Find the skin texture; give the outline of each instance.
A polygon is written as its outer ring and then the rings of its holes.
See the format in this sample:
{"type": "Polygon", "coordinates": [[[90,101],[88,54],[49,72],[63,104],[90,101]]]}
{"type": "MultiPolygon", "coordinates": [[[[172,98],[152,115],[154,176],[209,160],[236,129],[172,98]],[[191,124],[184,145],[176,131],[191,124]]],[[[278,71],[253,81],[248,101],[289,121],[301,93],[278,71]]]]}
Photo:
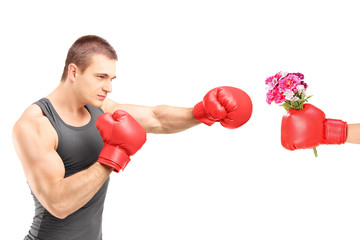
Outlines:
{"type": "Polygon", "coordinates": [[[360,144],[360,124],[348,124],[347,129],[347,138],[346,142],[356,144],[360,144]]]}
{"type": "MultiPolygon", "coordinates": [[[[87,169],[65,178],[64,176],[65,170],[62,160],[57,153],[58,137],[56,131],[37,105],[32,105],[26,109],[13,128],[13,140],[15,148],[23,167],[26,178],[33,192],[41,204],[54,216],[63,219],[85,205],[96,193],[111,174],[113,169],[97,162],[87,169]]],[[[116,61],[101,55],[94,55],[89,67],[82,72],[75,64],[70,64],[68,68],[68,75],[65,81],[61,81],[57,88],[47,96],[60,116],[67,124],[78,127],[87,124],[91,118],[89,112],[83,107],[87,104],[101,108],[106,112],[112,113],[117,110],[124,110],[134,117],[145,129],[149,133],[174,133],[183,131],[199,124],[192,114],[192,108],[175,107],[164,105],[152,107],[119,104],[112,100],[107,98],[107,94],[112,91],[112,80],[116,78],[116,61]]]]}

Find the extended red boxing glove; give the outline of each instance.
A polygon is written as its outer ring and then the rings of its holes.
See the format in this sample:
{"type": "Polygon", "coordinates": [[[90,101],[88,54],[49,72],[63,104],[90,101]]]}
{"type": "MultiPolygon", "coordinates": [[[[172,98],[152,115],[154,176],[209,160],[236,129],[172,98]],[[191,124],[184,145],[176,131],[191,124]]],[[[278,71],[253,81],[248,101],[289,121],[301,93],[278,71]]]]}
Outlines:
{"type": "Polygon", "coordinates": [[[211,90],[206,94],[202,101],[195,105],[193,109],[193,116],[199,121],[205,124],[210,126],[216,122],[220,122],[222,126],[231,129],[237,128],[241,126],[247,122],[250,118],[252,113],[252,102],[250,98],[247,93],[240,89],[234,87],[224,86],[222,87],[218,87],[211,90]]]}
{"type": "Polygon", "coordinates": [[[98,162],[114,168],[114,172],[118,172],[124,169],[130,160],[130,156],[134,155],[143,145],[146,140],[146,131],[133,117],[126,112],[121,110],[117,110],[112,115],[109,113],[105,113],[99,116],[96,123],[96,126],[99,130],[104,142],[104,146],[99,155],[98,162]]]}
{"type": "Polygon", "coordinates": [[[281,132],[281,142],[283,147],[289,150],[314,148],[322,144],[341,144],[345,143],[347,136],[347,123],[341,120],[330,119],[326,119],[324,112],[318,108],[310,104],[304,104],[304,109],[299,111],[294,109],[289,109],[282,119],[281,132]]]}

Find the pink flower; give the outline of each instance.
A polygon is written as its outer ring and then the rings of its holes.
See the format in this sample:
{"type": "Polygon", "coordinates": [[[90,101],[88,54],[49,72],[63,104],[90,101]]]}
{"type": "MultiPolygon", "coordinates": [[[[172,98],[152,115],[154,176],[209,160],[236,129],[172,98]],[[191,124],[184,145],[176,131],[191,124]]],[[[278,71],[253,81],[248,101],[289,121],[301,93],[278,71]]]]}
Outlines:
{"type": "Polygon", "coordinates": [[[271,104],[272,101],[275,101],[276,105],[277,104],[281,103],[285,101],[285,97],[281,92],[280,93],[278,88],[274,88],[270,90],[269,90],[266,95],[266,100],[268,104],[271,104]]]}
{"type": "Polygon", "coordinates": [[[276,72],[275,77],[279,79],[284,77],[288,75],[288,73],[287,72],[283,72],[281,71],[277,73],[276,72]]]}
{"type": "Polygon", "coordinates": [[[272,90],[269,90],[266,95],[266,102],[270,105],[274,99],[274,97],[272,93],[272,90]]]}
{"type": "Polygon", "coordinates": [[[265,81],[266,86],[267,84],[267,90],[270,90],[274,88],[278,85],[280,79],[286,76],[288,74],[284,72],[280,72],[276,73],[274,76],[268,77],[265,81]]]}
{"type": "Polygon", "coordinates": [[[301,81],[299,77],[296,75],[290,75],[290,74],[284,78],[280,79],[279,82],[279,90],[282,92],[286,92],[284,91],[289,90],[293,91],[299,85],[301,81]]]}
{"type": "Polygon", "coordinates": [[[265,81],[266,86],[267,85],[271,84],[272,86],[276,81],[277,80],[274,76],[270,76],[272,77],[268,77],[265,81]]]}

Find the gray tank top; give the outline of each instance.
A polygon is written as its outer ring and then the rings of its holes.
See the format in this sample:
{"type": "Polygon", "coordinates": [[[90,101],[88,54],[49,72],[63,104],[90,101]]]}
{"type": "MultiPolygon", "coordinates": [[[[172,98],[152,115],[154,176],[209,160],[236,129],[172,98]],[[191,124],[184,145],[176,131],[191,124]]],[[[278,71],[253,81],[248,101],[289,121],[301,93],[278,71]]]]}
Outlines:
{"type": "MultiPolygon", "coordinates": [[[[64,219],[59,219],[51,215],[40,203],[32,192],[31,193],[35,202],[35,214],[31,228],[25,240],[102,240],[102,217],[104,202],[107,190],[109,179],[107,180],[91,200],[78,210],[64,219]]],[[[83,126],[79,127],[70,126],[63,121],[57,113],[51,103],[47,98],[43,98],[34,103],[40,107],[55,129],[58,136],[58,143],[57,152],[63,161],[65,168],[65,178],[87,168],[97,161],[100,152],[103,146],[103,142],[99,132],[96,127],[96,118],[103,113],[102,109],[93,107],[89,105],[85,106],[91,115],[91,119],[89,123],[83,126]]]]}

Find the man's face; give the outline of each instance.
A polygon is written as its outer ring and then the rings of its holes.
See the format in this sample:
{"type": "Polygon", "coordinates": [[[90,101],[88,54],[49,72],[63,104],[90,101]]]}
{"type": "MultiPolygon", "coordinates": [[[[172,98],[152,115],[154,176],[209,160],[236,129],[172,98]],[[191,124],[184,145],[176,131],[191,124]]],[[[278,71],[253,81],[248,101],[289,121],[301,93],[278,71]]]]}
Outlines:
{"type": "Polygon", "coordinates": [[[77,81],[76,80],[77,87],[76,85],[77,90],[82,97],[84,102],[91,105],[95,107],[101,107],[108,93],[112,92],[112,81],[116,76],[116,60],[112,60],[103,55],[94,55],[90,64],[87,69],[83,72],[78,72],[77,81]]]}

